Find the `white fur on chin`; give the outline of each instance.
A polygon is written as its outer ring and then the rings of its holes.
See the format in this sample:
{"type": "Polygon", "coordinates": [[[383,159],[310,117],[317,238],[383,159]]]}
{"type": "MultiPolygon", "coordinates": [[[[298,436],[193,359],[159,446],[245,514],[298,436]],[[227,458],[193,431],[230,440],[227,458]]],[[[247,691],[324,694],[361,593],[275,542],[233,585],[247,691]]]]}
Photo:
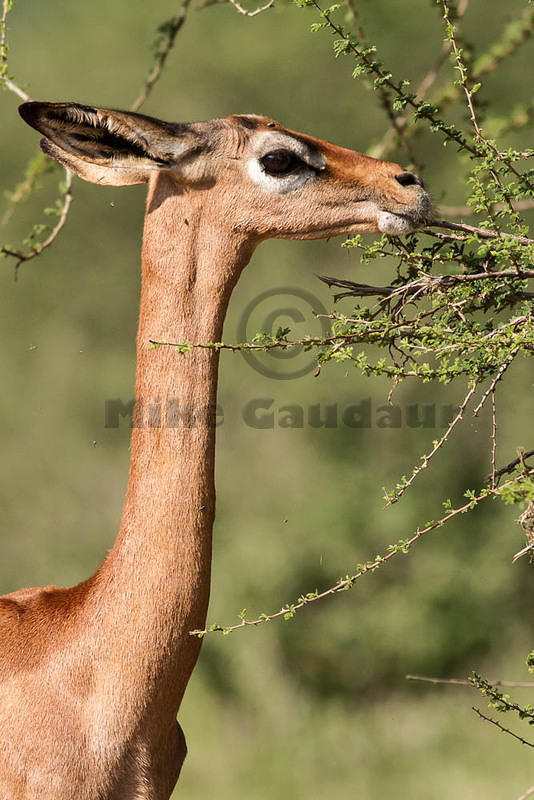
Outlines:
{"type": "Polygon", "coordinates": [[[377,225],[379,231],[388,235],[396,236],[406,234],[413,231],[414,227],[409,220],[405,218],[383,210],[379,215],[377,225]]]}

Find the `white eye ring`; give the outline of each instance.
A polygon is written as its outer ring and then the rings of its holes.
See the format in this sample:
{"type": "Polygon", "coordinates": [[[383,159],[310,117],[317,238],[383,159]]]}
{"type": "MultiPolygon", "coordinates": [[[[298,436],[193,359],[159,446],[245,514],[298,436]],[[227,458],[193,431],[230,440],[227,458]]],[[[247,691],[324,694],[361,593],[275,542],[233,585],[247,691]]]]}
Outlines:
{"type": "Polygon", "coordinates": [[[307,183],[316,179],[318,171],[323,170],[326,166],[324,157],[305,142],[284,132],[264,131],[253,140],[251,156],[247,162],[247,170],[250,178],[265,191],[271,194],[285,194],[299,189],[307,183]],[[295,169],[291,169],[287,172],[271,173],[267,171],[262,163],[262,159],[271,154],[283,151],[289,153],[294,160],[295,169]]]}

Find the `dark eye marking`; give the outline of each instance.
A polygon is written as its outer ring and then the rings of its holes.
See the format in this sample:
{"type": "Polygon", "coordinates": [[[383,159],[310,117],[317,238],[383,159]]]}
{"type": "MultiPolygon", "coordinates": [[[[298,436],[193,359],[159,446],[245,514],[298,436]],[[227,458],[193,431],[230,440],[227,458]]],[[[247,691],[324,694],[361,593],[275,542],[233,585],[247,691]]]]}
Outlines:
{"type": "Polygon", "coordinates": [[[270,175],[286,175],[303,166],[307,166],[301,159],[292,152],[288,150],[280,149],[268,153],[259,159],[261,165],[264,171],[270,175]]]}

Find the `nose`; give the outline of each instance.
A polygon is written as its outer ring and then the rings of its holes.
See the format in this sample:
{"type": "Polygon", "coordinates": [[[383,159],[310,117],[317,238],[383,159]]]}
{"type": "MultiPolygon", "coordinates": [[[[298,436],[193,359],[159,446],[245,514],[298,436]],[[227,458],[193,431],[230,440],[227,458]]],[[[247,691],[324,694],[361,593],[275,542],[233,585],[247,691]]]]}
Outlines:
{"type": "Polygon", "coordinates": [[[419,177],[414,174],[410,172],[403,172],[395,176],[395,179],[401,186],[406,187],[415,185],[424,188],[423,181],[419,177]]]}

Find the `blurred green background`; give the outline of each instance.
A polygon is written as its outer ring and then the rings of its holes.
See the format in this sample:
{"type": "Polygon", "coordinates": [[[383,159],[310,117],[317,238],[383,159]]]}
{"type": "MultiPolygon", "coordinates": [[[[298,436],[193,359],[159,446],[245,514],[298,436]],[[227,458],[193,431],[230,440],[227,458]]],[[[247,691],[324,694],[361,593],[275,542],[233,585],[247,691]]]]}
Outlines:
{"type": "MultiPolygon", "coordinates": [[[[475,717],[470,706],[485,704],[469,689],[407,683],[405,673],[464,678],[474,668],[488,677],[527,680],[524,658],[532,645],[531,568],[525,558],[512,566],[510,557],[523,546],[517,510],[492,501],[422,541],[407,558],[400,557],[349,592],[307,608],[293,620],[206,639],[180,714],[190,750],[175,797],[313,800],[336,794],[365,798],[493,800],[517,797],[534,783],[531,752],[475,717]]],[[[409,472],[441,430],[410,428],[405,422],[407,405],[458,403],[465,386],[400,385],[393,398],[403,414],[400,428],[379,427],[389,387],[384,381],[364,379],[349,365],[332,365],[294,380],[274,380],[255,371],[239,354],[222,353],[219,401],[225,413],[217,441],[217,514],[210,622],[232,623],[243,606],[252,614],[274,611],[303,592],[324,587],[441,512],[442,499],[457,501],[489,472],[488,417],[467,421],[400,503],[384,511],[382,490],[409,472]],[[255,429],[242,420],[243,407],[254,398],[272,399],[272,410],[288,405],[338,405],[338,426],[285,428],[255,429]],[[341,423],[341,409],[368,398],[371,402],[371,428],[351,428],[341,423]]],[[[95,570],[116,534],[127,477],[129,431],[124,419],[116,429],[103,427],[106,399],[132,397],[144,188],[107,189],[75,181],[73,207],[64,232],[45,254],[21,268],[16,283],[9,260],[0,261],[0,418],[2,422],[0,588],[4,593],[24,585],[76,583],[95,570]]],[[[265,113],[291,127],[364,152],[384,134],[388,121],[365,82],[351,80],[352,61],[333,58],[329,34],[309,32],[314,14],[282,3],[266,14],[246,19],[224,4],[190,12],[163,76],[142,111],[168,120],[185,121],[242,113],[265,113]]],[[[35,99],[77,101],[126,109],[135,98],[151,66],[150,48],[156,27],[179,9],[171,0],[76,3],[17,0],[9,17],[10,73],[35,99]]],[[[356,251],[343,251],[333,242],[271,242],[261,246],[234,293],[225,329],[225,340],[235,341],[243,308],[265,289],[283,287],[267,310],[298,306],[307,320],[292,326],[295,335],[319,331],[307,305],[287,295],[287,286],[307,290],[332,309],[331,294],[315,273],[380,283],[392,279],[395,265],[385,262],[360,267],[356,251]]],[[[438,54],[443,37],[438,7],[422,0],[365,0],[359,6],[370,36],[397,77],[421,78],[438,54]]],[[[521,360],[499,390],[498,463],[510,462],[518,445],[532,447],[531,364],[521,360]]],[[[436,136],[426,133],[415,140],[425,179],[438,203],[464,203],[466,164],[436,136]]],[[[7,91],[0,96],[3,126],[0,183],[6,191],[22,179],[26,162],[37,150],[37,136],[17,117],[17,98],[7,91]]],[[[496,118],[532,96],[532,48],[529,43],[485,83],[480,95],[496,118]]],[[[483,52],[525,3],[472,0],[465,22],[466,34],[483,52]]],[[[56,173],[13,215],[0,235],[2,242],[16,246],[55,196],[56,173]]],[[[531,127],[503,141],[503,145],[532,146],[531,127]]],[[[285,369],[294,362],[270,360],[271,369],[285,369]]],[[[450,115],[461,123],[465,113],[451,109],[450,115]]]]}

